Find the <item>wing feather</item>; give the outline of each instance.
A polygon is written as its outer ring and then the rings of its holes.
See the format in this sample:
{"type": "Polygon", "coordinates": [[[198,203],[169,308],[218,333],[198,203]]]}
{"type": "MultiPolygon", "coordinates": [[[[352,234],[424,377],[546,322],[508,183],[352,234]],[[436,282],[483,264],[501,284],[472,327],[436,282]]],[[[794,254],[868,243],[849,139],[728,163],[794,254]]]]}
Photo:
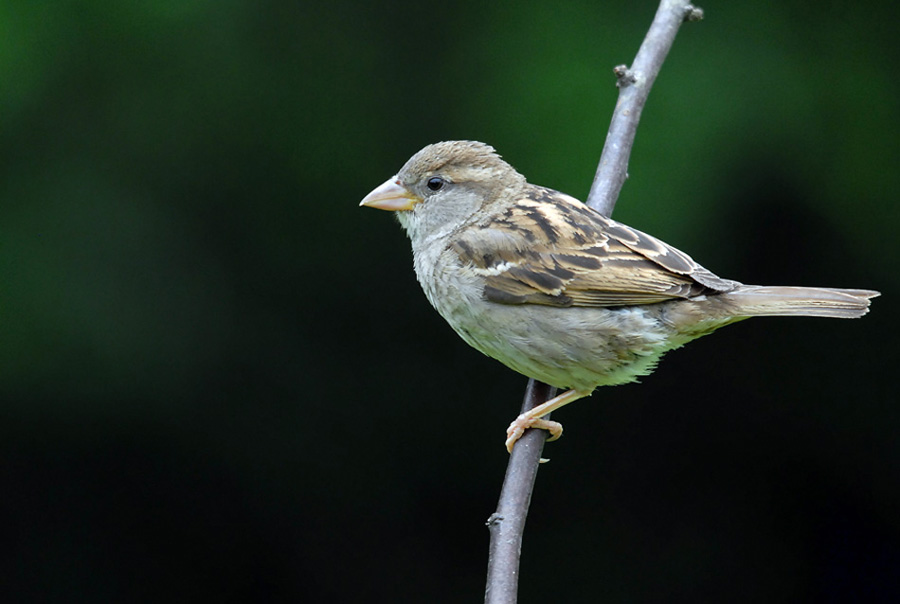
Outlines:
{"type": "Polygon", "coordinates": [[[607,218],[568,195],[541,187],[531,186],[524,197],[489,222],[462,231],[451,246],[462,262],[471,266],[485,277],[484,295],[487,300],[507,304],[541,304],[557,306],[614,306],[648,304],[730,290],[737,286],[737,282],[721,279],[695,262],[686,254],[653,237],[607,218]]]}

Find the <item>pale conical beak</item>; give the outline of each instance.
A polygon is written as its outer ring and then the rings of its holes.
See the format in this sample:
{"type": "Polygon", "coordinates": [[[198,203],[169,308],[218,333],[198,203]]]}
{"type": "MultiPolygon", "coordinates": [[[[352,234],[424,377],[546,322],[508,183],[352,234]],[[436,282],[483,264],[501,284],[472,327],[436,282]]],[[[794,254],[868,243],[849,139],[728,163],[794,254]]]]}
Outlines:
{"type": "Polygon", "coordinates": [[[365,196],[359,206],[366,206],[384,210],[393,211],[411,210],[416,204],[422,202],[421,198],[411,192],[395,177],[388,180],[365,196]]]}

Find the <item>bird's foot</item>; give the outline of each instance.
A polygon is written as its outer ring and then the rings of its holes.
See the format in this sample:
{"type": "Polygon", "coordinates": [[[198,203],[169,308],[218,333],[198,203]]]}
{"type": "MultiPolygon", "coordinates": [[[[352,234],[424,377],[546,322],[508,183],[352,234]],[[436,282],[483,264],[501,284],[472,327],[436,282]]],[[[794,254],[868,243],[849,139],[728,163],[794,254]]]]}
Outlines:
{"type": "Polygon", "coordinates": [[[533,428],[547,430],[550,435],[546,442],[557,440],[562,435],[563,427],[559,422],[543,419],[539,417],[534,417],[524,412],[512,422],[507,430],[507,438],[505,442],[507,450],[511,453],[514,445],[521,437],[527,429],[533,428]]]}

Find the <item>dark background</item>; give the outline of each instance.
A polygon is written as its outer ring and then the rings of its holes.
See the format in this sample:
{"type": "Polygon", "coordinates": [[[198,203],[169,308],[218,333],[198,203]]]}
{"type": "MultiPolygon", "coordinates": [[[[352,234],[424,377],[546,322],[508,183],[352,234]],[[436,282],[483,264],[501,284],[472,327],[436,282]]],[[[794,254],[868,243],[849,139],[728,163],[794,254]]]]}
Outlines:
{"type": "MultiPolygon", "coordinates": [[[[426,143],[462,137],[489,142],[532,181],[585,198],[616,98],[611,67],[631,61],[655,11],[656,2],[387,3],[254,1],[60,2],[5,1],[0,10],[0,584],[4,601],[480,602],[488,535],[483,523],[494,508],[507,459],[503,430],[517,412],[526,380],[465,346],[428,305],[413,276],[408,242],[388,213],[356,208],[359,200],[426,143]]],[[[894,1],[704,3],[707,19],[683,28],[647,106],[616,218],[683,248],[711,270],[748,283],[871,287],[884,293],[864,320],[762,319],[737,324],[672,354],[641,384],[606,389],[558,413],[567,435],[546,448],[523,549],[521,602],[894,602],[900,595],[900,413],[896,375],[900,153],[900,47],[894,1]]]]}

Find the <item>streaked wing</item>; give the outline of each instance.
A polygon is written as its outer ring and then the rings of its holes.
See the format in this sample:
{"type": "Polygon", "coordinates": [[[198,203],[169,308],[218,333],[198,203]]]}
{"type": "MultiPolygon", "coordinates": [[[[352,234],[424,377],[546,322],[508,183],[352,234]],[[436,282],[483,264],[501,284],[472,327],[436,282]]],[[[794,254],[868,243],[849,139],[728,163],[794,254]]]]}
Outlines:
{"type": "Polygon", "coordinates": [[[696,263],[687,255],[653,237],[606,218],[573,198],[559,192],[539,187],[530,187],[528,195],[482,228],[471,228],[461,234],[451,245],[462,261],[476,269],[486,280],[484,295],[487,300],[509,304],[541,304],[559,306],[613,306],[646,304],[734,289],[737,283],[719,278],[696,263]]]}

